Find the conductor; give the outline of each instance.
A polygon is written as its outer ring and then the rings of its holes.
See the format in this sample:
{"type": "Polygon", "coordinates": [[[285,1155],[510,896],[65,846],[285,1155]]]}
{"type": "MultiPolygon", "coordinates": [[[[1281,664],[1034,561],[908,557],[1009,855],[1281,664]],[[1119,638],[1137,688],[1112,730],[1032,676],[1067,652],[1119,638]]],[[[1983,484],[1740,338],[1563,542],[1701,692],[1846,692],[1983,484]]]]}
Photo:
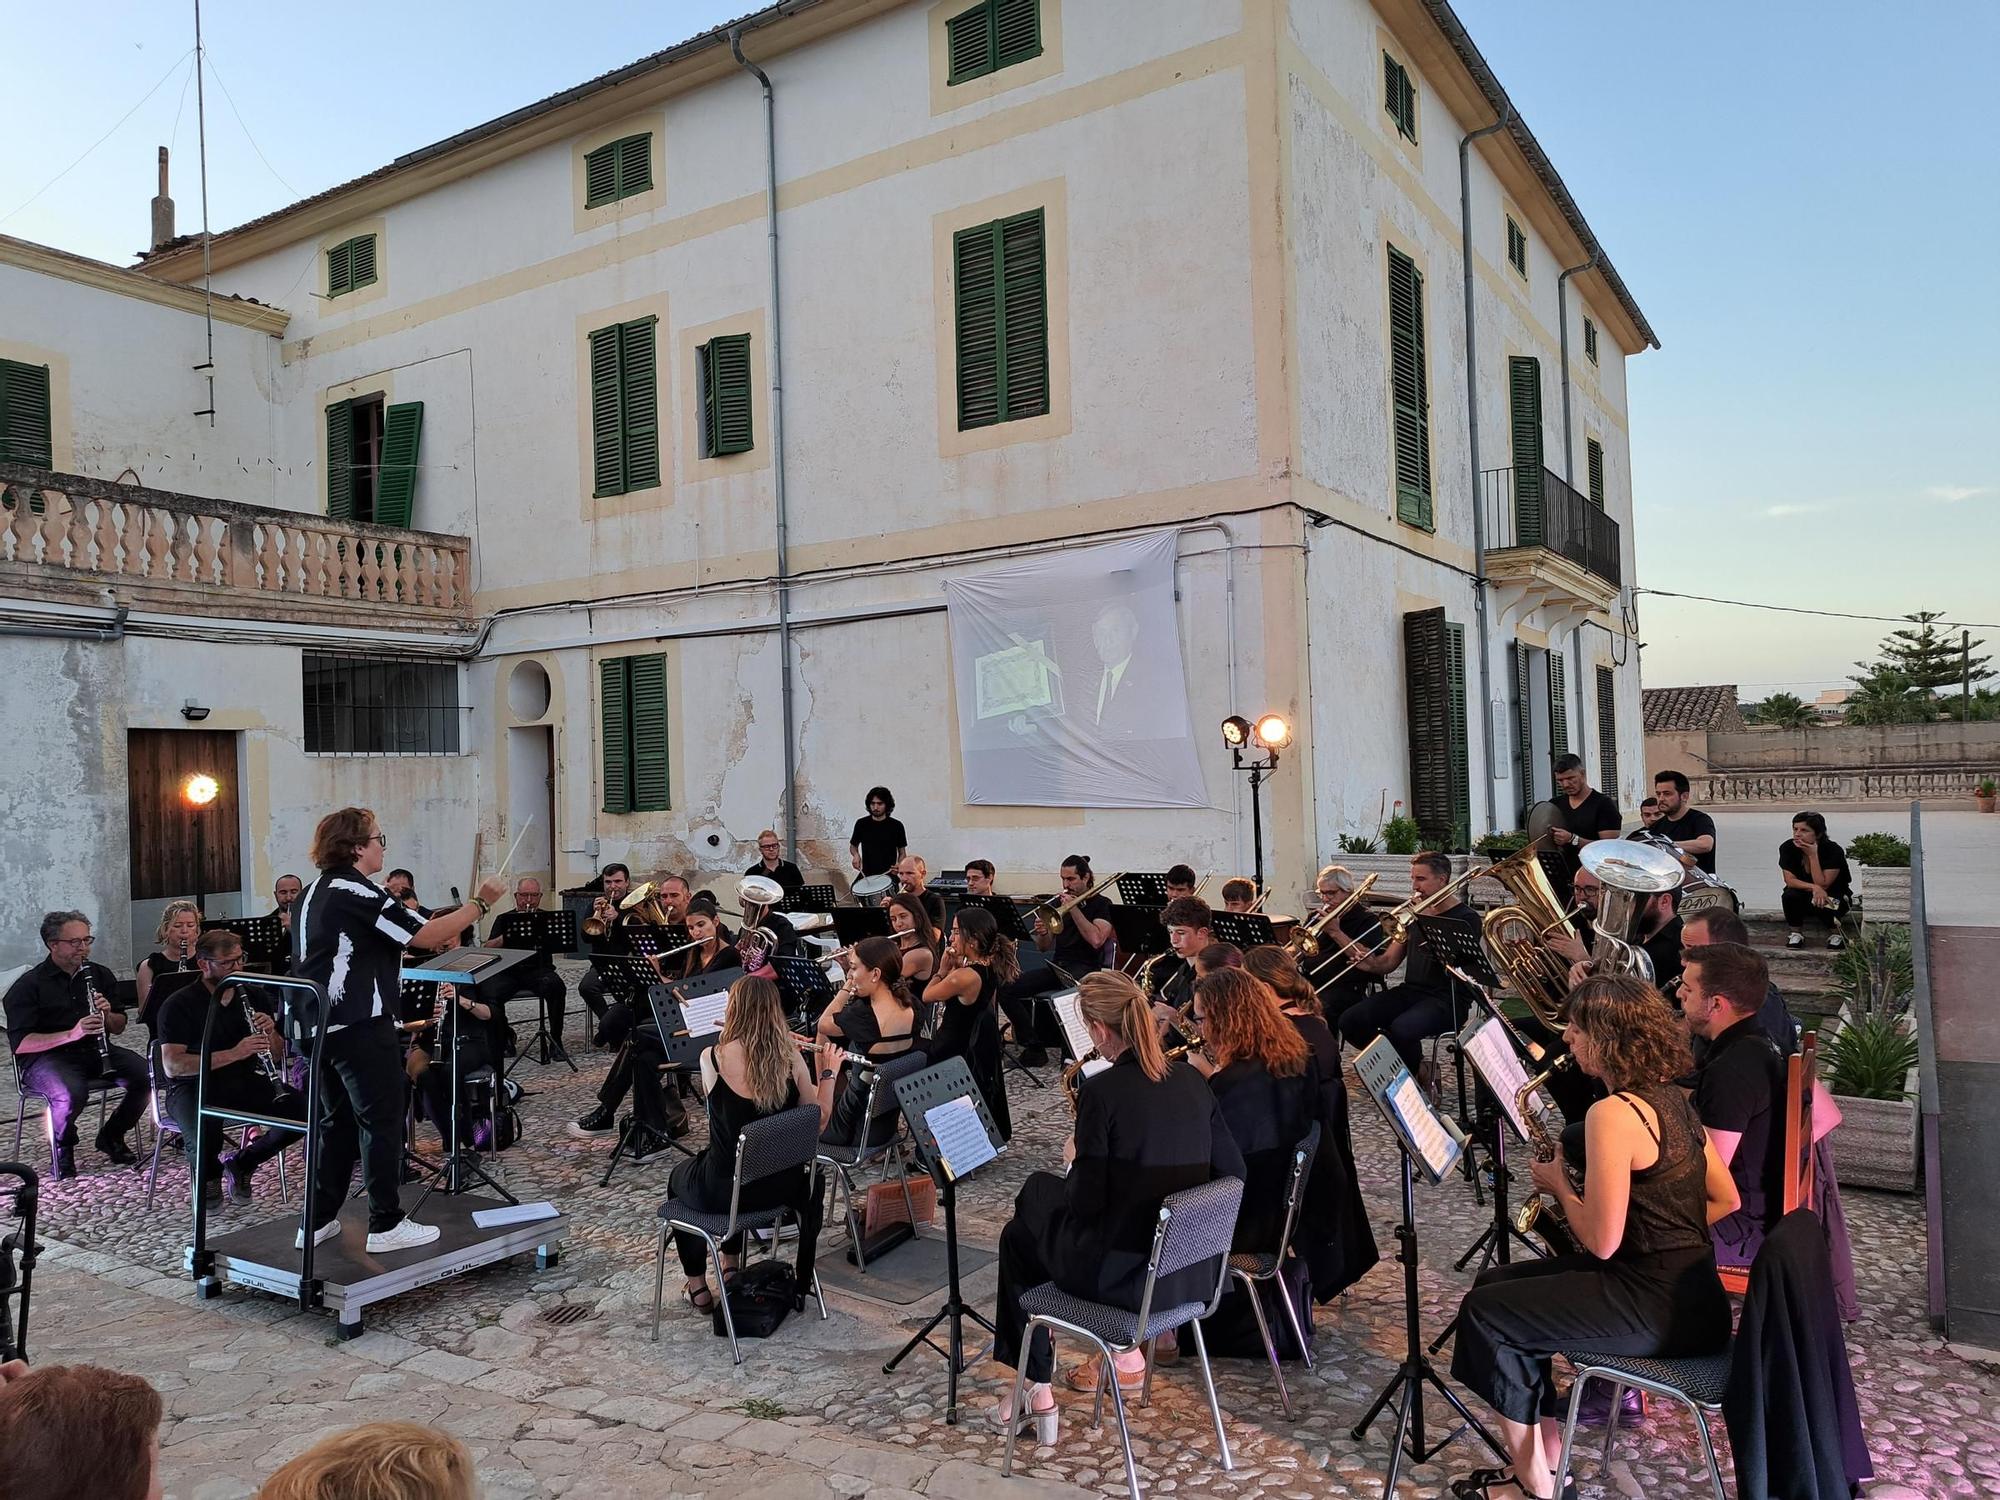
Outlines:
{"type": "Polygon", "coordinates": [[[400,1180],[405,1128],[403,1050],[396,1031],[402,954],[405,947],[436,949],[474,926],[506,889],[504,878],[490,876],[468,903],[424,919],[372,880],[384,865],[386,841],[372,810],[347,806],[319,820],[310,856],[319,873],[294,904],[292,973],[325,986],[328,1003],[320,1097],[323,1107],[318,1163],[307,1192],[315,1245],[340,1235],[339,1213],[358,1157],[370,1205],[366,1250],[373,1254],[409,1249],[434,1241],[441,1231],[406,1218],[400,1205],[400,1180]]]}

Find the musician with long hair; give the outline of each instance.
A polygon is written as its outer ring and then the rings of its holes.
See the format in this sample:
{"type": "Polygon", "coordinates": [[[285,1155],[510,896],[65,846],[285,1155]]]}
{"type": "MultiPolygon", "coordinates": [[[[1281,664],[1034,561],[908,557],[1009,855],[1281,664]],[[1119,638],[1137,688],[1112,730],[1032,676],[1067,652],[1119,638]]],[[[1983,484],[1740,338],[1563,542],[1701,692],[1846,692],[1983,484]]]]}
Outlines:
{"type": "Polygon", "coordinates": [[[1553,1198],[1580,1250],[1568,1255],[1489,1268],[1461,1303],[1452,1368],[1453,1377],[1493,1405],[1512,1464],[1510,1469],[1484,1469],[1453,1483],[1454,1496],[1550,1496],[1561,1437],[1552,1355],[1560,1350],[1666,1359],[1719,1353],[1729,1341],[1731,1313],[1717,1274],[1709,1226],[1738,1207],[1737,1189],[1678,1081],[1692,1066],[1685,1028],[1657,991],[1632,975],[1589,979],[1571,992],[1565,1038],[1579,1066],[1611,1091],[1585,1115],[1587,1167],[1580,1195],[1556,1160],[1533,1164],[1534,1186],[1553,1198]]]}
{"type": "MultiPolygon", "coordinates": [[[[700,1153],[676,1165],[669,1179],[669,1196],[701,1212],[728,1213],[738,1140],[746,1126],[811,1099],[814,1093],[807,1062],[788,1028],[779,989],[773,981],[745,975],[731,984],[719,1041],[703,1055],[701,1071],[710,1137],[700,1153]]],[[[753,1211],[790,1204],[804,1211],[807,1221],[800,1240],[805,1254],[818,1234],[817,1204],[803,1173],[745,1183],[738,1207],[753,1211]]],[[[687,1279],[685,1294],[694,1310],[705,1315],[714,1309],[716,1289],[708,1280],[707,1247],[698,1235],[676,1231],[675,1242],[687,1279]]],[[[726,1280],[741,1252],[741,1235],[722,1242],[722,1271],[726,1280]]]]}
{"type": "MultiPolygon", "coordinates": [[[[1012,1409],[1012,1381],[992,1411],[995,1426],[1032,1425],[1037,1443],[1053,1443],[1060,1425],[1052,1388],[1053,1347],[1045,1328],[1023,1349],[1027,1317],[1020,1304],[1022,1291],[1050,1280],[1072,1295],[1137,1311],[1160,1205],[1168,1195],[1225,1176],[1242,1177],[1245,1165],[1210,1089],[1193,1069],[1164,1057],[1147,999],[1135,981],[1114,971],[1085,975],[1078,988],[1081,1012],[1096,1051],[1113,1064],[1080,1084],[1075,1131],[1065,1148],[1068,1176],[1038,1171],[1025,1181],[999,1244],[994,1359],[1011,1370],[1026,1359],[1026,1407],[1019,1414],[1012,1409]]],[[[1206,1299],[1215,1285],[1216,1265],[1210,1261],[1158,1278],[1152,1305],[1162,1308],[1206,1299]]],[[[1136,1352],[1118,1361],[1121,1384],[1143,1378],[1143,1357],[1136,1352]]]]}
{"type": "Polygon", "coordinates": [[[1193,1019],[1215,1068],[1208,1082],[1245,1164],[1245,1189],[1232,1248],[1237,1253],[1273,1252],[1282,1232],[1291,1155],[1319,1115],[1319,1073],[1309,1045],[1283,1015],[1276,994],[1245,969],[1221,969],[1195,983],[1193,1019]]]}
{"type": "Polygon", "coordinates": [[[1019,970],[1014,941],[999,933],[996,917],[983,908],[967,907],[954,917],[951,938],[941,958],[938,972],[924,987],[923,1000],[936,1010],[937,1019],[923,1046],[930,1064],[963,1056],[1004,1140],[1011,1137],[1011,1117],[1002,1076],[997,995],[1019,970]]]}
{"type": "Polygon", "coordinates": [[[871,1123],[864,1119],[867,1088],[861,1069],[847,1069],[841,1085],[847,1052],[883,1060],[907,1054],[915,1043],[916,1011],[901,981],[901,954],[894,939],[872,936],[855,945],[847,978],[818,1021],[816,1088],[824,1123],[821,1139],[831,1145],[852,1146],[867,1127],[870,1146],[880,1144],[894,1134],[898,1122],[893,1113],[871,1123]]]}
{"type": "Polygon", "coordinates": [[[919,998],[935,972],[940,954],[941,936],[926,903],[918,896],[900,892],[886,898],[883,905],[890,924],[892,938],[898,942],[901,958],[901,977],[908,993],[919,998]]]}
{"type": "Polygon", "coordinates": [[[714,905],[697,897],[689,906],[685,918],[689,941],[695,945],[674,957],[660,961],[658,967],[674,970],[671,975],[663,972],[662,977],[685,980],[739,966],[739,954],[714,905]]]}
{"type": "Polygon", "coordinates": [[[155,942],[158,946],[141,960],[135,972],[134,985],[138,1019],[149,1031],[154,1030],[159,1006],[174,989],[195,981],[199,973],[194,951],[201,936],[201,912],[193,901],[174,900],[167,903],[156,926],[155,942]]]}

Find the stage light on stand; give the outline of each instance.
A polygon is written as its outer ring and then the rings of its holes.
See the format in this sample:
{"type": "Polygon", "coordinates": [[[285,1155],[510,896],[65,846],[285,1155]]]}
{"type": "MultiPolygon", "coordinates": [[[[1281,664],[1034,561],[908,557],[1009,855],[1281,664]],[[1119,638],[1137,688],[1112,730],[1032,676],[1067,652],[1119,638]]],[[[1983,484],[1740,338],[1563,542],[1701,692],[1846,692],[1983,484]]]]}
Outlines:
{"type": "Polygon", "coordinates": [[[1293,729],[1288,719],[1276,712],[1266,712],[1254,722],[1239,714],[1231,714],[1221,722],[1222,739],[1231,751],[1233,769],[1248,775],[1252,799],[1255,881],[1260,893],[1264,890],[1264,878],[1261,821],[1261,784],[1278,766],[1281,751],[1289,745],[1293,729]],[[1245,748],[1263,752],[1263,759],[1245,760],[1245,748]]]}
{"type": "Polygon", "coordinates": [[[1252,726],[1248,720],[1239,715],[1231,715],[1223,720],[1220,727],[1224,743],[1234,750],[1238,750],[1249,742],[1252,732],[1252,726]]]}
{"type": "Polygon", "coordinates": [[[1256,741],[1266,749],[1275,751],[1285,748],[1289,743],[1291,736],[1291,726],[1283,716],[1275,713],[1267,713],[1258,720],[1255,727],[1256,741]]]}
{"type": "Polygon", "coordinates": [[[190,807],[204,807],[215,801],[220,792],[219,784],[215,778],[205,773],[193,773],[183,780],[181,791],[184,799],[190,807]]]}

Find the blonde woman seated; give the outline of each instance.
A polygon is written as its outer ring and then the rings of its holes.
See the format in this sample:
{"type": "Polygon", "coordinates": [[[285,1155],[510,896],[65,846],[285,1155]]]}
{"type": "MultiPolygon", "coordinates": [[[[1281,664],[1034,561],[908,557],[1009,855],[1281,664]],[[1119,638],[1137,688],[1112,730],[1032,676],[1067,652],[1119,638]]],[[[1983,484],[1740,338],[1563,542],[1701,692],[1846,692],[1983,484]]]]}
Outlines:
{"type": "MultiPolygon", "coordinates": [[[[728,1213],[739,1138],[746,1126],[814,1098],[811,1076],[794,1034],[789,1031],[778,986],[769,979],[747,976],[731,984],[720,1040],[703,1055],[701,1068],[709,1130],[708,1143],[699,1154],[678,1164],[669,1178],[669,1196],[703,1213],[728,1213]]],[[[745,1183],[738,1200],[740,1210],[756,1210],[788,1205],[801,1212],[801,1260],[807,1260],[818,1231],[818,1205],[803,1173],[745,1183]]],[[[675,1244],[687,1277],[685,1296],[697,1313],[712,1312],[716,1289],[709,1279],[707,1247],[697,1234],[675,1231],[675,1244]]],[[[722,1274],[726,1280],[741,1253],[741,1235],[722,1242],[722,1274]]],[[[809,1264],[800,1273],[810,1277],[809,1264]]]]}
{"type": "Polygon", "coordinates": [[[1513,1466],[1475,1472],[1451,1485],[1457,1497],[1550,1497],[1561,1434],[1551,1356],[1560,1351],[1675,1359],[1717,1354],[1728,1344],[1732,1315],[1717,1275],[1709,1226],[1738,1207],[1738,1191],[1678,1080],[1693,1066],[1685,1027],[1656,990],[1634,977],[1589,979],[1571,992],[1565,1038],[1580,1069],[1611,1091],[1585,1115],[1586,1173],[1581,1195],[1572,1189],[1560,1162],[1534,1163],[1534,1185],[1558,1205],[1580,1252],[1493,1268],[1482,1274],[1460,1308],[1451,1374],[1494,1406],[1513,1466]]]}

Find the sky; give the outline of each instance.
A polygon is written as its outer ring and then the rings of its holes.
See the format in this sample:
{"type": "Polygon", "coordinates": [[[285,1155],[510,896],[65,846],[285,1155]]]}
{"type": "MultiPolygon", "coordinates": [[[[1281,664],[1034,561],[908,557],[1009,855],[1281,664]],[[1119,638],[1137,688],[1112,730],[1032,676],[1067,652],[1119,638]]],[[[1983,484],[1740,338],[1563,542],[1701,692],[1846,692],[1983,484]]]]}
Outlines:
{"type": "MultiPolygon", "coordinates": [[[[2000,6],[1985,0],[1931,0],[1909,7],[1841,0],[1607,6],[1570,0],[1456,0],[1458,12],[1561,173],[1663,343],[1628,365],[1640,588],[1886,617],[1926,608],[2000,630],[2000,116],[1991,107],[1991,60],[2000,54],[2000,6]]],[[[250,0],[207,0],[209,220],[222,230],[743,13],[756,0],[569,0],[559,15],[525,0],[348,0],[331,35],[332,14],[250,0]]],[[[172,145],[179,229],[200,225],[191,4],[96,0],[84,12],[12,0],[6,150],[0,153],[0,231],[123,264],[146,243],[158,144],[172,145]]],[[[1641,595],[1637,602],[1646,683],[1737,682],[1745,699],[1837,686],[1891,626],[1641,595]]]]}

